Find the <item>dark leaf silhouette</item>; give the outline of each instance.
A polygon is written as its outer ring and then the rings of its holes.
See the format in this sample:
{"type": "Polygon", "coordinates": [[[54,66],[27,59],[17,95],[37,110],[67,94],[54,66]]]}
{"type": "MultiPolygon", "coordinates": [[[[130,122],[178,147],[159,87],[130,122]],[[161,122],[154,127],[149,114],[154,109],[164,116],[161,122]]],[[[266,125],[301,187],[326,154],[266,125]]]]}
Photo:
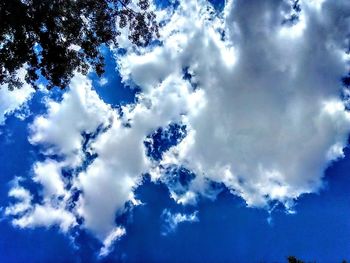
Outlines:
{"type": "Polygon", "coordinates": [[[8,83],[9,88],[19,87],[21,83],[16,75],[16,71],[26,65],[27,70],[26,81],[35,88],[40,75],[47,80],[47,88],[49,89],[55,86],[65,88],[73,75],[75,70],[84,74],[86,74],[91,66],[100,77],[104,71],[104,60],[100,50],[101,44],[117,46],[121,28],[128,28],[129,38],[133,44],[140,46],[147,45],[158,33],[158,26],[155,19],[155,14],[149,10],[149,0],[139,0],[137,7],[131,8],[131,0],[5,0],[1,0],[0,8],[0,84],[8,83]]]}

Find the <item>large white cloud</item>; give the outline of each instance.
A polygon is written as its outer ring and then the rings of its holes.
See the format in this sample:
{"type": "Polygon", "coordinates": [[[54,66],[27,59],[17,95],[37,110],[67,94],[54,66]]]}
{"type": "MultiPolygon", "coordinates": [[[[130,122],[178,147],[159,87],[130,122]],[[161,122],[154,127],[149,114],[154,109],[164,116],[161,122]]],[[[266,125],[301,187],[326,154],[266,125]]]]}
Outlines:
{"type": "Polygon", "coordinates": [[[192,192],[204,192],[207,185],[205,178],[218,182],[222,182],[236,194],[241,195],[250,206],[266,206],[270,201],[279,200],[289,207],[292,201],[302,194],[317,191],[322,185],[321,179],[325,168],[330,161],[342,156],[342,148],[346,145],[350,124],[350,117],[339,97],[341,88],[339,79],[347,70],[344,58],[346,38],[349,31],[349,3],[345,1],[302,2],[299,22],[292,24],[282,23],[291,11],[291,4],[286,1],[237,1],[226,3],[222,20],[208,13],[204,1],[182,2],[162,32],[163,45],[141,55],[132,54],[121,59],[121,68],[125,78],[130,77],[143,88],[144,93],[152,102],[153,96],[150,91],[161,81],[177,74],[185,67],[189,67],[195,81],[204,95],[201,107],[191,108],[185,119],[189,129],[189,136],[177,147],[173,148],[163,160],[163,164],[176,163],[185,165],[196,173],[197,177],[192,184],[192,192]]]}
{"type": "MultiPolygon", "coordinates": [[[[233,193],[242,197],[249,206],[268,207],[271,201],[280,201],[290,210],[293,202],[302,194],[318,191],[322,185],[323,171],[332,160],[342,157],[350,127],[350,116],[340,98],[340,77],[346,73],[345,38],[349,28],[350,3],[346,1],[302,1],[297,23],[281,23],[293,12],[289,1],[228,1],[222,14],[217,14],[204,0],[182,1],[176,10],[161,11],[161,17],[168,21],[161,29],[161,45],[137,50],[129,48],[127,54],[117,60],[123,80],[142,87],[136,103],[121,107],[122,115],[101,100],[91,86],[91,82],[85,77],[76,75],[61,102],[47,101],[48,113],[37,117],[31,126],[30,143],[44,146],[47,159],[33,165],[33,180],[42,185],[42,204],[35,204],[30,193],[19,185],[15,185],[10,194],[19,199],[19,203],[9,206],[6,213],[15,217],[13,223],[22,227],[60,225],[63,232],[77,224],[77,217],[83,219],[82,227],[94,234],[102,243],[101,257],[110,252],[113,242],[125,234],[125,229],[115,224],[115,217],[124,212],[126,203],[139,204],[133,193],[135,188],[142,183],[142,174],[149,172],[154,180],[159,179],[166,183],[164,167],[177,164],[194,172],[195,177],[181,193],[174,191],[169,183],[171,195],[179,204],[195,204],[198,194],[212,197],[215,193],[208,182],[213,181],[225,184],[233,193]],[[181,122],[187,126],[187,135],[179,145],[172,147],[159,162],[147,157],[144,144],[146,137],[159,127],[165,127],[172,122],[181,122]],[[84,150],[97,156],[87,166],[82,168],[86,154],[84,150]],[[70,179],[62,175],[65,168],[74,169],[70,179]],[[86,144],[82,133],[97,134],[86,144]],[[182,75],[185,68],[192,74],[190,81],[182,75]],[[76,201],[72,200],[76,189],[82,193],[76,201]],[[54,160],[52,155],[60,155],[60,161],[54,160]],[[74,208],[68,208],[71,202],[75,202],[74,208]],[[42,218],[44,209],[48,213],[42,218]]],[[[190,219],[179,215],[182,222],[190,219]]]]}
{"type": "MultiPolygon", "coordinates": [[[[68,228],[76,225],[77,218],[83,219],[82,227],[97,237],[103,244],[101,255],[108,253],[111,243],[122,235],[121,231],[122,227],[115,224],[116,216],[124,212],[126,202],[136,205],[140,202],[134,198],[133,190],[142,182],[142,175],[152,167],[153,163],[147,158],[143,142],[148,134],[161,126],[165,126],[172,121],[177,121],[181,119],[180,111],[186,110],[189,104],[195,104],[198,99],[199,93],[192,93],[190,85],[177,76],[171,77],[152,91],[152,101],[140,95],[138,99],[140,103],[122,107],[123,116],[102,101],[92,88],[91,83],[85,76],[77,75],[73,79],[69,89],[64,95],[62,101],[58,102],[51,100],[46,101],[48,110],[46,114],[36,117],[34,121],[30,126],[30,143],[42,145],[48,159],[35,163],[33,167],[33,181],[42,185],[41,197],[43,201],[43,205],[36,204],[31,198],[23,200],[19,197],[19,202],[8,207],[8,215],[14,216],[13,224],[23,227],[28,227],[45,225],[50,226],[55,222],[61,222],[61,230],[66,232],[68,228]],[[97,156],[88,167],[81,169],[85,159],[84,146],[86,151],[97,156]],[[83,134],[98,132],[96,136],[86,143],[83,134]],[[63,169],[71,169],[72,173],[69,177],[63,175],[63,169]],[[30,207],[24,214],[18,207],[26,205],[30,207]],[[39,215],[47,208],[46,217],[39,220],[39,215]],[[73,200],[77,190],[82,193],[77,200],[73,200]],[[60,213],[63,218],[57,218],[60,213]],[[52,159],[58,156],[58,160],[52,159]],[[117,229],[119,234],[115,235],[117,229]]],[[[29,191],[17,185],[13,189],[19,189],[29,191]]]]}
{"type": "Polygon", "coordinates": [[[110,128],[99,136],[91,145],[91,151],[99,155],[88,168],[77,176],[75,183],[77,188],[83,191],[82,197],[79,201],[78,213],[85,219],[85,226],[101,239],[104,239],[115,227],[115,216],[123,212],[125,203],[129,201],[136,205],[138,201],[134,199],[133,190],[142,182],[142,174],[148,172],[153,163],[147,158],[143,142],[148,134],[159,127],[165,126],[172,121],[178,121],[181,117],[179,113],[182,110],[186,110],[188,104],[196,103],[197,93],[190,94],[191,89],[185,82],[177,78],[169,78],[166,82],[152,90],[152,101],[141,96],[139,98],[140,103],[123,107],[123,117],[118,117],[114,111],[114,117],[110,128]]]}
{"type": "Polygon", "coordinates": [[[110,106],[101,101],[95,91],[91,91],[91,81],[81,75],[76,75],[72,80],[70,87],[70,91],[64,94],[61,103],[49,99],[46,103],[48,109],[47,114],[36,117],[31,127],[30,143],[35,144],[39,144],[46,145],[46,154],[58,154],[64,156],[67,162],[74,166],[79,165],[82,160],[82,150],[83,138],[82,133],[94,133],[100,125],[107,126],[111,117],[110,110],[110,106]]]}

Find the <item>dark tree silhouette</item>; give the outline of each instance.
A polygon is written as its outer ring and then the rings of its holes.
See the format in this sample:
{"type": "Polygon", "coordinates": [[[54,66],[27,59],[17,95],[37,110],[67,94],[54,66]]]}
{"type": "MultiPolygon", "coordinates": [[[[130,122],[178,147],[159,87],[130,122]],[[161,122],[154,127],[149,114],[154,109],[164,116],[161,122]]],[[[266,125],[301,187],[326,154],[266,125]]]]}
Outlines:
{"type": "Polygon", "coordinates": [[[155,19],[155,14],[149,10],[149,0],[139,0],[136,6],[131,4],[131,0],[0,0],[0,84],[8,83],[9,90],[21,85],[21,81],[16,77],[16,71],[26,65],[27,70],[26,82],[37,88],[36,83],[40,75],[47,79],[47,88],[50,89],[55,86],[65,88],[76,70],[86,75],[90,65],[100,77],[104,70],[104,59],[100,51],[101,44],[117,46],[121,28],[127,28],[128,36],[132,43],[139,46],[146,45],[158,34],[158,26],[155,19]]]}
{"type": "Polygon", "coordinates": [[[304,261],[298,259],[294,256],[288,256],[287,260],[288,258],[288,263],[304,263],[304,261]]]}

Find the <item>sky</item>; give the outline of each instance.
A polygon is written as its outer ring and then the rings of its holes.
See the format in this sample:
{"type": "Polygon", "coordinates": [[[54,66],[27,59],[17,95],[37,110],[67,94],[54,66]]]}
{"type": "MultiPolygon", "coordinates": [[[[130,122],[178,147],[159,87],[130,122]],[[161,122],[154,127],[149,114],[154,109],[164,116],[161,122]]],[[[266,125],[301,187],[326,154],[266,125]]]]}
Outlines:
{"type": "MultiPolygon", "coordinates": [[[[350,73],[350,2],[346,0],[215,0],[210,1],[198,0],[156,0],[152,6],[161,25],[159,38],[146,47],[133,47],[124,33],[119,37],[119,49],[101,48],[106,60],[106,73],[99,79],[93,71],[86,76],[76,73],[66,90],[35,91],[28,85],[11,92],[4,85],[0,91],[0,262],[287,262],[287,257],[292,255],[305,261],[328,262],[350,261],[350,150],[349,145],[350,123],[350,91],[341,80],[350,73]]],[[[26,71],[23,67],[17,75],[23,79],[26,71]]]]}

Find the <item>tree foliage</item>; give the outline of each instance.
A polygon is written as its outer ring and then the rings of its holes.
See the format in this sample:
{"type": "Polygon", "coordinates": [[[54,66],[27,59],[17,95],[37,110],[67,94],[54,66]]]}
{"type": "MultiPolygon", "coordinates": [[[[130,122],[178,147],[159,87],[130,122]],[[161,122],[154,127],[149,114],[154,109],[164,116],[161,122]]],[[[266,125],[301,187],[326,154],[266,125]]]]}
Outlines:
{"type": "Polygon", "coordinates": [[[117,46],[121,28],[127,28],[128,36],[132,43],[139,46],[146,45],[158,34],[158,26],[155,19],[155,14],[149,10],[149,0],[140,0],[135,4],[130,0],[0,0],[0,84],[8,83],[10,89],[22,83],[16,76],[16,71],[24,66],[28,69],[25,80],[35,88],[40,75],[48,81],[47,88],[49,89],[55,86],[65,89],[75,70],[85,74],[91,66],[100,77],[104,71],[104,59],[100,51],[101,44],[117,46]]]}

